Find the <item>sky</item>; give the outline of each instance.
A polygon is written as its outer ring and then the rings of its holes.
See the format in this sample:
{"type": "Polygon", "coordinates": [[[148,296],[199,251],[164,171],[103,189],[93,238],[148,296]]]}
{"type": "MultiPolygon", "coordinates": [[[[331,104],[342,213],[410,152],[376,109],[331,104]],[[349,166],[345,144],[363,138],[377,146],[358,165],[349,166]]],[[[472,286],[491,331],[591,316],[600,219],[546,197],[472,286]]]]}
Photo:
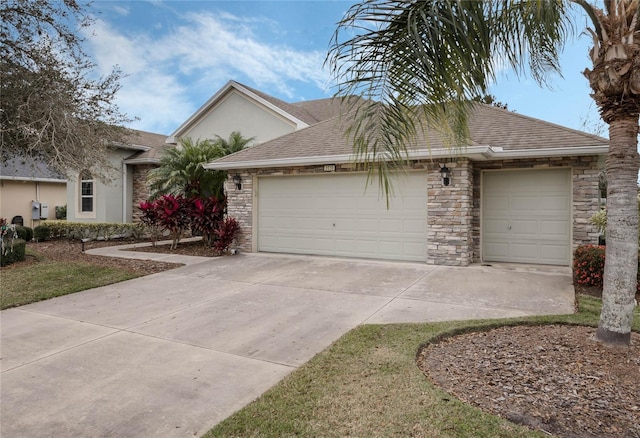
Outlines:
{"type": "MultiPolygon", "coordinates": [[[[106,76],[116,65],[124,75],[116,102],[122,112],[138,119],[129,124],[130,128],[169,135],[231,79],[288,102],[331,97],[335,92],[330,73],[323,65],[336,24],[355,1],[351,0],[232,1],[212,0],[205,1],[149,0],[126,1],[98,0],[93,2],[90,11],[96,20],[93,26],[83,31],[87,52],[96,64],[96,72],[106,76]]],[[[517,76],[510,72],[501,72],[490,92],[513,111],[568,127],[606,136],[589,93],[588,82],[581,72],[591,64],[588,55],[590,37],[583,35],[569,42],[561,56],[562,76],[552,75],[549,79],[550,86],[541,88],[532,78],[517,76]]],[[[583,18],[578,22],[587,27],[583,18]]]]}

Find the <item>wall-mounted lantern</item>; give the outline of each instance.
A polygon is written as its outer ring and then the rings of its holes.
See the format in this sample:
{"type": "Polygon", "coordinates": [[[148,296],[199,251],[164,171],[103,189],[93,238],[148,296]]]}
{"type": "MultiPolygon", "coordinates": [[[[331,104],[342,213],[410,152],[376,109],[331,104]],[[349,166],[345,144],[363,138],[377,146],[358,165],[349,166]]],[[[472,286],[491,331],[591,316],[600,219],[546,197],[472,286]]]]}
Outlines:
{"type": "Polygon", "coordinates": [[[237,190],[241,190],[242,188],[242,180],[240,175],[239,174],[235,174],[233,177],[233,181],[235,185],[237,190]]]}
{"type": "Polygon", "coordinates": [[[445,165],[444,165],[440,168],[440,172],[442,177],[442,181],[444,186],[449,186],[451,182],[451,172],[449,168],[445,165]]]}

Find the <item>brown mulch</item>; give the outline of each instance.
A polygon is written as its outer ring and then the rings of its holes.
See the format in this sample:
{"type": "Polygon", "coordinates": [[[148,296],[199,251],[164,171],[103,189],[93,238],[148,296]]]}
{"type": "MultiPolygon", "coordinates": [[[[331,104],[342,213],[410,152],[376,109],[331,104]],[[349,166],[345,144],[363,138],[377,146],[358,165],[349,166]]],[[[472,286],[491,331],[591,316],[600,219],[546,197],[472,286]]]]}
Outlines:
{"type": "MultiPolygon", "coordinates": [[[[147,275],[172,269],[183,266],[180,264],[143,260],[138,260],[99,256],[82,253],[82,246],[80,241],[60,240],[53,240],[36,243],[32,242],[26,244],[39,254],[43,259],[53,261],[75,263],[79,262],[87,264],[94,264],[105,267],[110,267],[127,270],[135,273],[139,275],[147,275]]],[[[111,241],[93,241],[85,244],[85,250],[105,246],[120,245],[132,243],[137,243],[134,241],[122,240],[115,240],[111,241]]],[[[25,261],[12,264],[0,269],[4,270],[14,269],[39,262],[38,257],[28,255],[25,261]]]]}
{"type": "Polygon", "coordinates": [[[169,245],[162,245],[133,248],[127,249],[129,250],[145,252],[187,255],[194,256],[211,257],[215,257],[218,255],[212,247],[205,247],[202,241],[198,240],[199,241],[194,241],[180,242],[175,249],[171,249],[169,245]]]}
{"type": "Polygon", "coordinates": [[[427,346],[420,354],[419,363],[422,370],[433,383],[462,400],[489,412],[523,425],[562,437],[640,437],[640,334],[632,333],[632,344],[630,348],[617,348],[607,347],[592,339],[595,329],[590,327],[561,325],[503,327],[483,332],[475,332],[452,337],[427,346]]]}

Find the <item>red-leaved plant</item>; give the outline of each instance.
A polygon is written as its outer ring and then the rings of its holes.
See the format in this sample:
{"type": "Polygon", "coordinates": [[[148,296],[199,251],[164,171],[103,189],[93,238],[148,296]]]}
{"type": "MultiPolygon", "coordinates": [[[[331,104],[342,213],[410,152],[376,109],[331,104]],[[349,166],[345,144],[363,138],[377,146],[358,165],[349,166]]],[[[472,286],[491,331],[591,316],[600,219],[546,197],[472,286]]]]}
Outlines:
{"type": "Polygon", "coordinates": [[[139,204],[139,207],[142,213],[140,217],[141,221],[147,229],[152,243],[152,246],[156,246],[157,240],[161,236],[162,232],[159,223],[159,217],[157,211],[157,207],[154,201],[144,201],[139,204]]]}
{"type": "Polygon", "coordinates": [[[181,196],[170,195],[164,195],[155,201],[155,209],[158,216],[158,223],[162,229],[168,231],[172,241],[171,249],[175,249],[182,235],[187,228],[189,224],[187,201],[181,196]]]}
{"type": "Polygon", "coordinates": [[[214,248],[218,253],[222,254],[227,252],[230,246],[240,230],[240,226],[237,220],[233,217],[229,217],[222,221],[221,221],[215,231],[216,238],[214,242],[214,248]]]}
{"type": "Polygon", "coordinates": [[[211,247],[215,239],[215,231],[219,223],[223,221],[226,208],[226,198],[209,197],[204,199],[196,198],[191,200],[190,205],[191,209],[190,213],[191,229],[193,234],[202,234],[204,246],[211,247]]]}

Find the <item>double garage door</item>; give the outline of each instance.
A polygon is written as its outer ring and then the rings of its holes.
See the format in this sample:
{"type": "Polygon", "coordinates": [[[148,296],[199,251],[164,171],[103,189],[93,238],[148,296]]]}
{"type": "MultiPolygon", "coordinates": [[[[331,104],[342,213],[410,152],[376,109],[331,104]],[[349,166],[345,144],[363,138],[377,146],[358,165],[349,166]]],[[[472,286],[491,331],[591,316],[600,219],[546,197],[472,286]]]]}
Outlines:
{"type": "Polygon", "coordinates": [[[396,176],[393,181],[395,196],[390,197],[388,209],[386,199],[375,184],[366,187],[366,174],[359,173],[272,177],[263,177],[258,179],[258,250],[261,251],[418,261],[426,261],[427,211],[427,176],[425,172],[414,172],[396,176]]]}
{"type": "Polygon", "coordinates": [[[552,170],[534,170],[485,172],[483,176],[482,193],[483,198],[482,245],[484,261],[531,263],[540,264],[569,265],[571,256],[571,177],[569,169],[556,169],[552,170]]]}
{"type": "MultiPolygon", "coordinates": [[[[388,210],[386,200],[375,184],[365,190],[366,174],[335,174],[265,177],[258,178],[257,203],[257,245],[259,251],[417,261],[425,261],[427,244],[427,176],[425,172],[415,172],[399,176],[394,180],[395,196],[391,196],[388,210]]],[[[547,170],[488,171],[482,175],[482,228],[481,244],[483,261],[566,265],[570,264],[571,208],[571,178],[569,169],[547,170]]]]}

